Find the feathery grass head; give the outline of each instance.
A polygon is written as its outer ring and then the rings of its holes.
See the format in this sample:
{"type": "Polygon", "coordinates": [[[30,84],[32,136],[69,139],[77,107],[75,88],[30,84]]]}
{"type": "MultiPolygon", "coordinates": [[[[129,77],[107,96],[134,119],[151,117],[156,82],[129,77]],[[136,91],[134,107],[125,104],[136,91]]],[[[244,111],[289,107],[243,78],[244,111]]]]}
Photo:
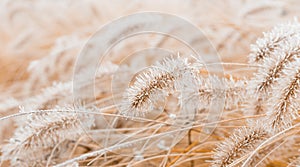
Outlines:
{"type": "Polygon", "coordinates": [[[299,97],[300,87],[300,68],[299,70],[300,61],[298,60],[297,62],[293,63],[289,66],[289,68],[284,71],[287,75],[287,76],[278,80],[279,84],[279,85],[275,91],[274,89],[274,96],[271,97],[268,102],[269,104],[269,108],[267,115],[270,122],[269,124],[271,131],[277,132],[285,129],[291,126],[292,125],[292,121],[298,117],[298,112],[300,107],[299,100],[296,98],[299,97]]]}
{"type": "Polygon", "coordinates": [[[300,43],[299,40],[295,40],[295,38],[291,38],[287,43],[286,41],[287,45],[277,49],[272,56],[265,59],[263,65],[256,74],[254,80],[257,84],[252,84],[257,87],[255,89],[258,93],[262,92],[263,93],[268,92],[271,88],[272,90],[272,85],[276,82],[278,78],[284,75],[282,71],[285,69],[288,64],[294,62],[298,56],[300,52],[300,48],[298,44],[300,43]]]}
{"type": "Polygon", "coordinates": [[[174,82],[180,77],[182,73],[188,66],[187,59],[179,59],[167,58],[160,62],[155,65],[150,67],[137,76],[136,77],[136,81],[130,86],[126,90],[124,94],[122,103],[120,109],[123,114],[127,116],[133,117],[138,116],[142,116],[146,113],[151,111],[155,106],[156,101],[163,99],[170,93],[174,90],[174,82]]]}
{"type": "Polygon", "coordinates": [[[251,53],[249,56],[249,63],[254,64],[252,63],[258,64],[262,64],[264,59],[265,59],[271,56],[278,47],[281,47],[282,44],[290,38],[299,33],[298,30],[299,32],[300,25],[296,19],[295,21],[287,24],[283,24],[275,26],[271,31],[264,33],[262,38],[257,39],[256,44],[251,45],[251,53]]]}
{"type": "MultiPolygon", "coordinates": [[[[51,148],[55,147],[57,144],[62,142],[66,140],[73,140],[77,138],[81,135],[94,124],[93,118],[89,116],[85,115],[79,115],[75,113],[67,113],[59,112],[55,113],[53,112],[49,113],[41,111],[33,114],[28,115],[27,121],[24,125],[19,127],[15,132],[14,136],[10,139],[9,143],[2,147],[2,154],[3,152],[2,158],[3,160],[10,159],[12,164],[19,164],[23,165],[35,163],[36,162],[27,161],[27,159],[31,159],[38,156],[40,160],[42,159],[47,160],[45,159],[51,152],[51,148]],[[40,156],[44,156],[43,158],[40,156]]],[[[59,108],[55,110],[71,110],[75,111],[78,107],[73,108],[59,108]]]]}
{"type": "Polygon", "coordinates": [[[213,156],[212,167],[225,167],[229,165],[239,158],[253,150],[254,150],[259,143],[267,138],[269,135],[265,128],[261,126],[259,126],[259,122],[257,122],[258,124],[257,126],[247,127],[243,127],[235,130],[231,136],[218,145],[213,156]]]}
{"type": "MultiPolygon", "coordinates": [[[[273,45],[272,49],[268,48],[267,45],[261,45],[267,48],[261,49],[265,51],[269,49],[267,56],[265,55],[262,60],[259,61],[261,65],[258,69],[253,78],[249,82],[247,90],[250,97],[250,109],[247,109],[247,111],[254,111],[251,113],[260,114],[265,113],[267,107],[266,102],[269,97],[273,96],[272,91],[273,89],[277,89],[278,81],[281,78],[285,76],[284,70],[299,57],[300,49],[299,33],[297,32],[297,28],[299,28],[299,23],[295,22],[295,23],[287,25],[283,25],[276,27],[270,32],[265,34],[264,40],[268,41],[272,37],[277,40],[281,39],[285,39],[273,45]],[[293,31],[293,35],[289,35],[285,36],[283,34],[290,34],[290,31],[293,31]],[[282,37],[279,36],[283,35],[282,37]]],[[[252,52],[250,55],[250,59],[254,57],[252,52]]],[[[265,53],[264,51],[260,53],[265,53]]]]}
{"type": "Polygon", "coordinates": [[[181,81],[181,85],[184,84],[188,87],[185,91],[185,99],[182,100],[184,104],[187,100],[191,100],[195,102],[195,105],[198,110],[203,109],[208,109],[212,103],[213,99],[223,97],[225,98],[225,104],[224,109],[231,109],[236,107],[244,101],[244,96],[241,96],[246,93],[246,89],[247,81],[245,80],[234,80],[232,76],[228,76],[227,78],[222,78],[215,75],[208,75],[206,76],[198,73],[198,72],[194,72],[186,75],[185,74],[181,81]]]}

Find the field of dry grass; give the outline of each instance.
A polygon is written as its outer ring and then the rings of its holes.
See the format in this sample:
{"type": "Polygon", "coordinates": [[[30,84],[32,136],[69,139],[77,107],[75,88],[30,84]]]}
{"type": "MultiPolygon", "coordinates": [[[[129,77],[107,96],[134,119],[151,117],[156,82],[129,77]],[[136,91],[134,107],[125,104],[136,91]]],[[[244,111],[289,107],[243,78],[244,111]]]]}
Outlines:
{"type": "Polygon", "coordinates": [[[170,167],[180,166],[195,167],[256,166],[279,167],[300,165],[299,139],[300,47],[300,24],[297,20],[300,14],[298,9],[300,2],[296,0],[276,1],[227,0],[223,1],[193,0],[142,1],[130,0],[121,1],[87,0],[17,0],[13,1],[1,0],[0,8],[0,166],[165,166],[170,167]],[[157,15],[138,20],[130,19],[128,25],[112,24],[132,17],[128,15],[139,13],[135,16],[149,16],[141,13],[150,11],[162,14],[163,22],[155,19],[157,15]],[[155,32],[144,32],[121,38],[124,34],[128,34],[150,26],[155,32]],[[197,34],[187,30],[194,26],[202,33],[197,34]],[[183,19],[190,27],[183,27],[178,26],[183,19]],[[100,50],[106,50],[106,56],[100,59],[100,50]],[[184,40],[193,38],[190,45],[185,45],[184,40]],[[171,34],[176,34],[184,39],[172,38],[171,34]],[[158,30],[165,33],[154,33],[158,30]],[[146,24],[134,24],[142,22],[146,24]]]}

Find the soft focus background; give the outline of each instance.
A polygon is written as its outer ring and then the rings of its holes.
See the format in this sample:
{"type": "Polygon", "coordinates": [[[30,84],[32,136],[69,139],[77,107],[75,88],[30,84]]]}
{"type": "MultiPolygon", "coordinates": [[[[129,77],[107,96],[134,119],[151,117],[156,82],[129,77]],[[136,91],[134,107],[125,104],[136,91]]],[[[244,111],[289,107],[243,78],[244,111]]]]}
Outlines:
{"type": "Polygon", "coordinates": [[[72,70],[72,63],[81,47],[87,39],[103,25],[122,16],[142,11],[155,11],[164,12],[177,15],[186,19],[198,26],[203,30],[218,50],[224,61],[245,62],[249,49],[249,45],[254,42],[257,37],[261,36],[262,32],[279,23],[290,21],[299,14],[297,12],[298,1],[259,1],[257,2],[240,0],[224,1],[194,1],[190,0],[186,1],[124,1],[64,1],[25,1],[1,1],[1,25],[0,29],[1,41],[1,79],[0,77],[2,94],[5,99],[11,96],[15,97],[30,94],[42,87],[49,85],[52,81],[57,80],[64,81],[70,79],[72,70]],[[39,67],[34,66],[39,63],[39,67]],[[51,68],[52,64],[56,68],[51,68]],[[60,68],[65,68],[62,72],[60,68]]]}

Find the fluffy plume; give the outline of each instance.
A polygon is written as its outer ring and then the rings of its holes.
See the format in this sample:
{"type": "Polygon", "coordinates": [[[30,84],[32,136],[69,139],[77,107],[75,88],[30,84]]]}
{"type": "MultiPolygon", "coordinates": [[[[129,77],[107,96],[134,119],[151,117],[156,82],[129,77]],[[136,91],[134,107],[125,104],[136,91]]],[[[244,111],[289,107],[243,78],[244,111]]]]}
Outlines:
{"type": "Polygon", "coordinates": [[[269,135],[265,128],[261,126],[255,126],[251,127],[243,127],[238,129],[234,131],[233,135],[232,135],[220,144],[216,148],[214,156],[213,155],[212,167],[225,167],[229,165],[239,158],[240,158],[247,153],[248,153],[252,150],[254,150],[259,143],[267,138],[269,135]]]}
{"type": "Polygon", "coordinates": [[[271,54],[263,60],[262,66],[258,70],[258,71],[248,84],[247,90],[249,91],[249,95],[254,95],[250,99],[250,105],[251,109],[246,110],[248,111],[253,111],[254,114],[260,114],[266,112],[266,101],[271,94],[272,90],[276,87],[277,81],[280,77],[284,77],[286,75],[283,71],[287,68],[288,65],[296,61],[300,52],[299,44],[300,44],[299,38],[299,34],[294,34],[293,37],[290,37],[284,41],[281,42],[282,45],[278,46],[275,50],[274,48],[271,54]]]}
{"type": "Polygon", "coordinates": [[[187,59],[180,59],[182,58],[175,59],[171,58],[167,58],[153,66],[148,68],[136,77],[136,81],[126,90],[123,97],[123,101],[120,109],[123,114],[131,117],[138,116],[142,116],[146,113],[150,111],[155,107],[155,103],[163,98],[173,91],[174,91],[174,81],[178,79],[181,75],[184,70],[188,67],[187,59]]]}
{"type": "Polygon", "coordinates": [[[292,125],[292,121],[298,116],[298,111],[300,107],[299,101],[298,101],[297,97],[299,97],[300,85],[300,71],[299,66],[300,62],[299,60],[288,67],[290,67],[291,68],[285,70],[284,73],[285,71],[287,77],[282,78],[278,79],[279,85],[274,91],[274,96],[271,96],[273,97],[269,99],[269,105],[270,105],[268,113],[268,118],[270,122],[270,124],[271,130],[277,132],[287,128],[292,125]]]}
{"type": "MultiPolygon", "coordinates": [[[[26,123],[22,126],[16,129],[14,136],[10,139],[9,143],[2,147],[2,154],[3,152],[2,159],[5,160],[9,160],[13,166],[23,165],[21,166],[32,166],[29,164],[39,163],[47,160],[47,156],[51,153],[52,148],[54,148],[57,144],[62,142],[66,140],[75,140],[94,124],[93,118],[88,116],[74,113],[53,112],[49,113],[40,111],[40,112],[28,115],[26,123]]],[[[65,110],[70,111],[83,110],[83,108],[75,108],[60,108],[55,110],[65,110]]]]}
{"type": "Polygon", "coordinates": [[[251,53],[249,57],[250,63],[255,63],[262,64],[264,59],[269,57],[273,55],[275,50],[283,44],[284,42],[290,40],[288,39],[292,37],[297,34],[299,34],[296,32],[300,29],[300,24],[295,20],[296,21],[286,24],[282,24],[274,27],[271,31],[264,33],[262,38],[257,39],[256,44],[251,45],[251,53]]]}
{"type": "Polygon", "coordinates": [[[182,105],[190,100],[194,101],[197,109],[207,109],[211,104],[213,100],[217,98],[224,97],[225,101],[224,109],[231,109],[236,107],[244,101],[244,96],[242,96],[246,93],[246,89],[247,81],[245,80],[234,80],[232,76],[228,76],[227,78],[221,78],[215,75],[204,76],[196,72],[186,73],[182,79],[179,85],[183,85],[188,88],[181,92],[185,94],[181,96],[187,98],[182,100],[182,105]]]}

